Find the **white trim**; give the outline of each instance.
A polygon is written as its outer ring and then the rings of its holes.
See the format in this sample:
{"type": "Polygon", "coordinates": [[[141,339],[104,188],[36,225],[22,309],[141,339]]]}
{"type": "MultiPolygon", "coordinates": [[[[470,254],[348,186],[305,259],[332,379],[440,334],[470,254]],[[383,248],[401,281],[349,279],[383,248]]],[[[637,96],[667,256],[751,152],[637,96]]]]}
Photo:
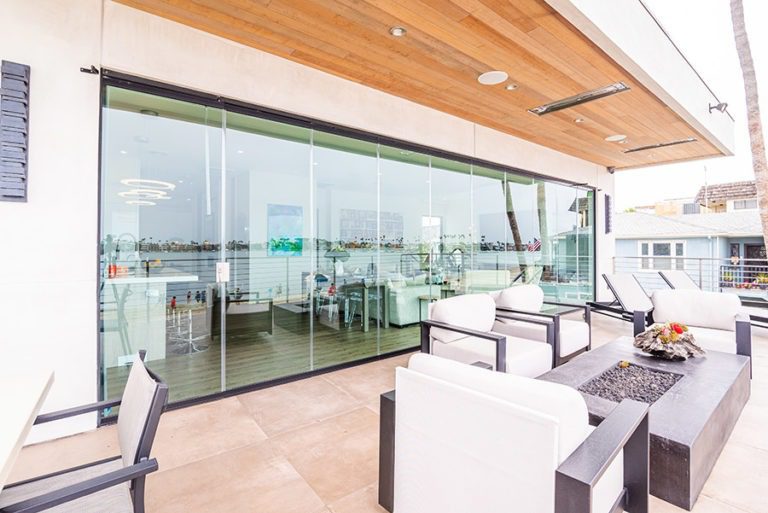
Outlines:
{"type": "Polygon", "coordinates": [[[682,261],[683,267],[687,252],[687,241],[683,239],[638,239],[636,242],[636,252],[638,264],[638,272],[653,272],[666,269],[657,269],[654,264],[653,244],[669,244],[670,248],[670,257],[656,257],[670,262],[670,269],[677,269],[678,259],[682,261]],[[683,244],[683,255],[677,255],[675,251],[677,244],[683,244]],[[642,244],[648,244],[649,255],[642,255],[642,244]],[[643,263],[647,260],[647,267],[643,267],[643,263]]]}

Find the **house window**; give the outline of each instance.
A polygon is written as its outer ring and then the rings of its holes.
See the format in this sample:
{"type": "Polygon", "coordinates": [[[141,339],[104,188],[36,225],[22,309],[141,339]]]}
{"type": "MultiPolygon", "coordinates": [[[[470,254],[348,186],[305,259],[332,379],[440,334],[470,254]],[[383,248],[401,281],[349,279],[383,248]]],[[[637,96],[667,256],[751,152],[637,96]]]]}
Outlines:
{"type": "Polygon", "coordinates": [[[757,209],[758,205],[757,203],[757,199],[753,198],[754,199],[734,200],[733,205],[734,210],[738,210],[757,209]]]}
{"type": "Polygon", "coordinates": [[[685,264],[685,243],[682,241],[641,241],[639,245],[640,260],[639,265],[641,270],[669,270],[673,269],[684,270],[685,264]]]}
{"type": "Polygon", "coordinates": [[[683,214],[686,215],[692,214],[696,214],[700,213],[700,205],[697,203],[685,203],[687,204],[683,204],[683,214]]]}

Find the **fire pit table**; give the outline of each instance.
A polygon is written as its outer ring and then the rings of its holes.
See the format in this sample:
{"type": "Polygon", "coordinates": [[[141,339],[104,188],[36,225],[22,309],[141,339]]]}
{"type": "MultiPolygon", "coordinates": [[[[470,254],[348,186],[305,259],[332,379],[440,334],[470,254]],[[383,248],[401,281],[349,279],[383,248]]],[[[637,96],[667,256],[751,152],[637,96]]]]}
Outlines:
{"type": "Polygon", "coordinates": [[[569,362],[543,375],[539,379],[565,384],[579,390],[586,400],[591,424],[597,425],[618,405],[617,399],[623,394],[651,404],[649,416],[650,440],[650,494],[687,510],[692,508],[750,395],[750,363],[747,357],[708,350],[706,356],[680,361],[662,360],[648,355],[633,347],[631,337],[622,337],[612,342],[578,356],[569,362]],[[630,367],[622,370],[618,366],[621,361],[629,361],[630,367]],[[623,381],[639,380],[643,385],[623,381]]]}

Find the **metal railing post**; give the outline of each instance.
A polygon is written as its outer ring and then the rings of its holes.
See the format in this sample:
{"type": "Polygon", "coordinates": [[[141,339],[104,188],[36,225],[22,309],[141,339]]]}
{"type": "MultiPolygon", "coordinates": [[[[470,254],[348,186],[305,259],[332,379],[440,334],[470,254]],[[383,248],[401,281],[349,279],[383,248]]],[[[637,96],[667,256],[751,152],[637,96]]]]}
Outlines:
{"type": "Polygon", "coordinates": [[[698,260],[699,264],[698,283],[700,289],[702,289],[702,282],[703,272],[702,267],[703,261],[700,257],[698,260]]]}

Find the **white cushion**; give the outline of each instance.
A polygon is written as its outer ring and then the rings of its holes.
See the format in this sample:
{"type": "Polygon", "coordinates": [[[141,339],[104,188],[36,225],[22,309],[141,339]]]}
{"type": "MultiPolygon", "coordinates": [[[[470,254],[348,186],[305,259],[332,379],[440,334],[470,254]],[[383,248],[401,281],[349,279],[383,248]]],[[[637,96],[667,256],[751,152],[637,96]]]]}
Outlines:
{"type": "Polygon", "coordinates": [[[636,311],[647,311],[654,307],[645,292],[632,274],[624,273],[619,274],[603,274],[604,278],[609,285],[613,290],[616,297],[624,309],[631,312],[636,311]]]}
{"type": "MultiPolygon", "coordinates": [[[[550,345],[534,341],[506,336],[506,373],[529,377],[536,377],[550,370],[552,366],[552,350],[550,345]]],[[[480,361],[488,364],[495,368],[496,343],[490,340],[468,336],[445,343],[437,339],[432,339],[431,354],[467,364],[471,364],[480,361]]]]}
{"type": "MultiPolygon", "coordinates": [[[[615,502],[624,487],[623,459],[623,448],[614,459],[594,487],[592,493],[593,502],[592,507],[592,512],[608,512],[615,502]]],[[[588,430],[590,434],[595,428],[589,425],[588,430]]]]}
{"type": "Polygon", "coordinates": [[[741,312],[741,304],[737,295],[695,290],[675,290],[658,290],[653,293],[652,297],[654,321],[661,323],[672,322],[678,322],[692,326],[724,330],[735,331],[735,322],[737,317],[741,312]]]}
{"type": "Polygon", "coordinates": [[[694,326],[689,326],[689,330],[693,334],[695,343],[706,350],[723,352],[732,354],[736,354],[736,348],[735,331],[713,329],[694,326]]]}
{"type": "MultiPolygon", "coordinates": [[[[460,327],[488,333],[492,328],[495,318],[495,303],[488,294],[466,294],[440,300],[430,305],[429,312],[429,319],[460,327]]],[[[453,331],[437,328],[431,328],[430,335],[434,338],[443,342],[449,342],[467,336],[453,331]]]]}
{"type": "Polygon", "coordinates": [[[124,390],[118,415],[117,426],[118,436],[123,464],[128,466],[136,463],[137,454],[157,387],[155,380],[150,376],[137,353],[134,359],[124,390]]]}
{"type": "Polygon", "coordinates": [[[539,312],[543,306],[544,296],[543,290],[537,285],[528,284],[511,287],[501,290],[495,300],[497,306],[518,310],[534,312],[539,312]]]}
{"type": "Polygon", "coordinates": [[[556,383],[531,379],[524,377],[493,372],[481,368],[461,364],[427,354],[417,353],[410,358],[408,368],[413,370],[501,399],[555,418],[560,427],[558,435],[559,440],[558,465],[583,442],[590,430],[586,404],[580,393],[570,387],[556,383]]]}
{"type": "MultiPolygon", "coordinates": [[[[561,318],[560,323],[560,357],[565,357],[587,347],[589,343],[589,326],[585,322],[561,318]]],[[[494,324],[493,331],[499,333],[546,343],[546,327],[542,325],[507,319],[500,319],[494,324]]]]}

